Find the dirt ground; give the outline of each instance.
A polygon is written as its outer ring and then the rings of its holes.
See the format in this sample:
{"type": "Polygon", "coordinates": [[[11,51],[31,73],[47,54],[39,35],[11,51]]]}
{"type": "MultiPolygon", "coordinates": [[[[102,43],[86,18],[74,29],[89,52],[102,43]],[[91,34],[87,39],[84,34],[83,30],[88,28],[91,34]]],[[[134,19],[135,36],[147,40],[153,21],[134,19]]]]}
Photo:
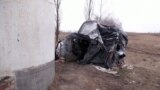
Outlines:
{"type": "Polygon", "coordinates": [[[119,71],[117,76],[100,71],[96,69],[91,65],[79,65],[75,63],[56,63],[56,73],[55,78],[53,82],[53,85],[50,86],[49,90],[160,90],[160,39],[160,34],[145,34],[129,33],[129,43],[126,50],[126,55],[125,60],[127,65],[133,65],[133,69],[129,69],[125,68],[119,71]]]}

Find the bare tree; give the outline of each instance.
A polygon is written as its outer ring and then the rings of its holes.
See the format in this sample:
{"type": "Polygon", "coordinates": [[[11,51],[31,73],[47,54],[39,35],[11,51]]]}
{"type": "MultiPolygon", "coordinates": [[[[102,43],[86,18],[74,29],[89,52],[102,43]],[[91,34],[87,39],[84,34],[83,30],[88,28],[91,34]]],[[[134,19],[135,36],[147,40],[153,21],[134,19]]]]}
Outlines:
{"type": "Polygon", "coordinates": [[[99,0],[98,2],[99,2],[98,6],[99,6],[98,10],[99,10],[96,15],[95,13],[93,19],[97,21],[97,22],[101,22],[102,18],[102,11],[104,3],[103,0],[99,0]]]}
{"type": "Polygon", "coordinates": [[[119,29],[122,29],[122,23],[119,21],[120,20],[111,16],[109,17],[110,16],[106,17],[100,20],[102,21],[98,22],[100,23],[107,26],[111,26],[115,27],[119,29]]]}
{"type": "Polygon", "coordinates": [[[100,3],[100,8],[99,12],[100,10],[99,17],[99,21],[101,21],[102,17],[102,6],[103,0],[101,0],[100,3]]]}
{"type": "Polygon", "coordinates": [[[91,15],[92,17],[94,5],[93,4],[93,0],[86,0],[85,13],[84,11],[85,15],[85,19],[87,20],[91,20],[91,15]]]}
{"type": "Polygon", "coordinates": [[[121,21],[117,18],[113,17],[112,15],[108,15],[108,16],[102,18],[101,16],[101,19],[99,15],[96,15],[94,18],[94,20],[103,25],[107,26],[111,26],[115,27],[119,29],[122,29],[122,25],[121,21]]]}
{"type": "Polygon", "coordinates": [[[55,31],[56,37],[56,39],[55,39],[57,43],[58,39],[59,32],[60,26],[60,12],[61,0],[54,0],[55,8],[56,12],[55,13],[56,18],[55,16],[55,20],[56,28],[55,26],[56,33],[55,31]]]}

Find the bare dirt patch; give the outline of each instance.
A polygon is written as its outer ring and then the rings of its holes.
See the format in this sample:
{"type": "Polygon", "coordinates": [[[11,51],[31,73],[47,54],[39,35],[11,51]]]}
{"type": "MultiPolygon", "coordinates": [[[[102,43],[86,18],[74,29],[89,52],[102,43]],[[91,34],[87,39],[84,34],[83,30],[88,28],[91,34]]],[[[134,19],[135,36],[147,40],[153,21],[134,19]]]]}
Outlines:
{"type": "Polygon", "coordinates": [[[91,65],[79,65],[75,63],[56,63],[56,75],[54,80],[53,85],[50,86],[49,90],[159,90],[160,86],[160,39],[160,35],[150,34],[141,34],[129,33],[129,43],[126,52],[127,55],[125,59],[127,64],[133,65],[133,69],[130,70],[125,68],[119,71],[118,76],[116,76],[103,72],[97,70],[91,65]]]}

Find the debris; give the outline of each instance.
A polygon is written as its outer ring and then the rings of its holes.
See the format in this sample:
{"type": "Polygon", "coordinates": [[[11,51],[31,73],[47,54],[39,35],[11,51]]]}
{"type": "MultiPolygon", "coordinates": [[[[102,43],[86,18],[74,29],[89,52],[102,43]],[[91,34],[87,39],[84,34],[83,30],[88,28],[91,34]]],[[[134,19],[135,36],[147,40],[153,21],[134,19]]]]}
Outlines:
{"type": "Polygon", "coordinates": [[[129,65],[128,64],[127,69],[132,70],[133,70],[133,65],[129,65]]]}
{"type": "Polygon", "coordinates": [[[133,81],[128,82],[131,84],[135,84],[137,82],[133,80],[133,81]]]}
{"type": "Polygon", "coordinates": [[[112,71],[114,70],[104,68],[99,66],[94,66],[96,69],[101,71],[104,72],[115,75],[119,72],[116,71],[112,71]]]}
{"type": "Polygon", "coordinates": [[[125,52],[125,48],[127,45],[128,41],[127,34],[114,26],[106,26],[98,23],[94,21],[87,21],[83,23],[78,32],[79,33],[72,33],[65,38],[65,39],[59,42],[56,48],[56,56],[58,57],[62,57],[66,60],[64,61],[75,61],[80,64],[92,64],[103,67],[109,69],[116,65],[116,66],[121,67],[124,63],[125,52]]]}

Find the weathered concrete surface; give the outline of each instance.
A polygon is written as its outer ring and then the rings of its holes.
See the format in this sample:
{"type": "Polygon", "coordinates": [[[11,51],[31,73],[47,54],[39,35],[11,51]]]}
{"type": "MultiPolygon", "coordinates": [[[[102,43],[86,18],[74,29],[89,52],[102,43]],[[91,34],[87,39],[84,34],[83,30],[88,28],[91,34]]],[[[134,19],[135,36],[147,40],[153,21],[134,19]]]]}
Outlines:
{"type": "Polygon", "coordinates": [[[53,66],[55,66],[53,61],[46,64],[42,65],[41,65],[37,67],[33,67],[25,69],[20,71],[16,71],[16,76],[17,80],[16,78],[17,84],[16,82],[17,88],[17,90],[45,90],[49,87],[47,86],[51,84],[53,80],[54,72],[53,72],[55,67],[53,66]]]}
{"type": "Polygon", "coordinates": [[[52,81],[49,79],[52,79],[54,75],[54,64],[51,65],[47,63],[53,62],[54,58],[54,26],[54,4],[51,2],[54,0],[0,0],[0,54],[0,77],[5,75],[12,76],[17,75],[16,80],[17,80],[18,90],[44,90],[45,87],[52,81]],[[18,73],[22,72],[23,76],[22,78],[20,74],[18,73]],[[41,68],[40,67],[42,66],[41,65],[45,67],[41,68]],[[32,89],[27,89],[28,87],[32,89]],[[27,70],[28,71],[23,71],[23,70],[27,70]],[[34,67],[34,69],[30,68],[34,67]],[[28,85],[23,85],[26,84],[28,85]]]}
{"type": "Polygon", "coordinates": [[[2,63],[2,65],[0,65],[1,69],[6,69],[17,70],[22,68],[26,68],[32,66],[36,66],[40,64],[45,64],[43,63],[49,62],[54,59],[54,11],[54,7],[52,3],[51,3],[47,0],[0,0],[0,43],[0,63],[2,63]]]}

